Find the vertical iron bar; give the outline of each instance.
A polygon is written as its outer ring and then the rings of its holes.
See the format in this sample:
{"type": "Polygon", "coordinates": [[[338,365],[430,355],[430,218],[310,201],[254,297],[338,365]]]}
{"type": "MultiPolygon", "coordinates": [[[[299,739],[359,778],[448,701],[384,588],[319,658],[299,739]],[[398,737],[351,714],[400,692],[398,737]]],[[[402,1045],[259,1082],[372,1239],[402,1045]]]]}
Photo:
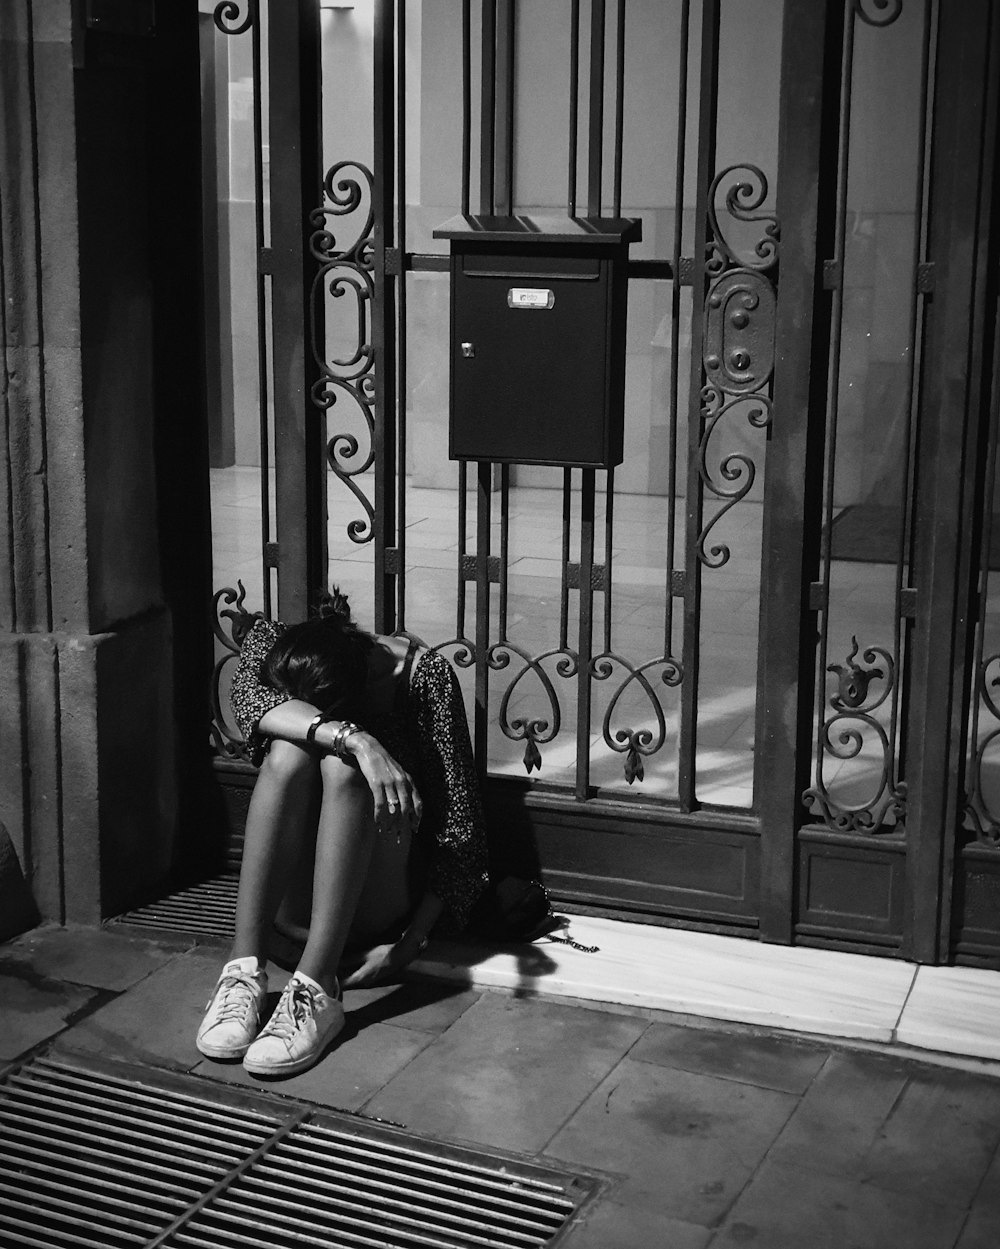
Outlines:
{"type": "Polygon", "coordinates": [[[496,0],[482,0],[482,35],[481,104],[480,127],[481,132],[480,155],[480,214],[493,215],[495,208],[496,86],[496,0]]]}
{"type": "Polygon", "coordinates": [[[490,604],[489,558],[491,545],[491,518],[492,464],[486,460],[478,464],[477,549],[476,572],[477,591],[476,602],[476,644],[475,717],[474,734],[476,765],[481,778],[486,778],[488,762],[488,728],[490,604]]]}
{"type": "Polygon", "coordinates": [[[678,77],[678,115],[675,170],[675,216],[672,253],[670,350],[669,437],[666,599],[664,629],[664,657],[673,657],[673,632],[673,576],[675,565],[677,490],[677,445],[680,385],[679,350],[681,291],[679,275],[683,241],[683,216],[686,157],[687,103],[690,18],[690,0],[683,0],[681,8],[678,77]]]}
{"type": "Polygon", "coordinates": [[[904,494],[901,506],[901,540],[895,587],[894,653],[897,657],[897,678],[894,684],[889,741],[897,765],[892,776],[897,786],[906,778],[906,736],[903,721],[909,698],[911,680],[909,654],[912,632],[912,619],[902,617],[902,593],[904,580],[912,587],[912,536],[915,523],[916,434],[919,416],[919,379],[922,355],[922,328],[925,297],[916,290],[918,266],[927,255],[930,148],[930,113],[933,75],[932,34],[937,24],[937,0],[925,0],[923,34],[921,50],[921,88],[917,178],[918,195],[912,260],[913,292],[908,331],[911,352],[904,406],[906,417],[904,452],[904,494]]]}
{"type": "Polygon", "coordinates": [[[464,572],[465,557],[467,553],[468,536],[467,531],[467,490],[468,486],[467,461],[458,461],[458,572],[456,638],[461,639],[465,638],[466,610],[466,584],[464,572]]]}
{"type": "Polygon", "coordinates": [[[846,230],[853,58],[856,12],[852,0],[845,0],[845,16],[840,75],[840,100],[835,219],[832,257],[834,268],[840,276],[831,296],[831,324],[826,401],[827,421],[823,517],[820,540],[822,601],[818,656],[819,679],[816,684],[815,709],[815,750],[816,784],[822,785],[825,747],[824,734],[832,562],[832,533],[834,514],[836,452],[839,418],[839,396],[843,311],[843,276],[846,230]]]}
{"type": "Polygon", "coordinates": [[[622,209],[622,172],[623,150],[624,94],[625,68],[625,0],[617,0],[616,63],[616,108],[614,162],[614,217],[620,217],[622,209]]]}
{"type": "Polygon", "coordinates": [[[373,342],[375,365],[375,570],[374,603],[376,632],[390,634],[395,630],[395,584],[393,574],[387,570],[386,546],[396,546],[395,482],[396,450],[396,320],[394,280],[386,271],[386,251],[394,244],[395,148],[394,0],[376,0],[374,31],[374,239],[375,299],[373,313],[373,342]]]}
{"type": "Polygon", "coordinates": [[[759,617],[758,690],[755,737],[755,802],[761,820],[760,931],[765,940],[788,943],[793,937],[796,836],[803,812],[802,796],[810,776],[815,670],[815,618],[810,611],[809,586],[817,574],[821,523],[824,422],[832,303],[819,278],[820,260],[829,255],[836,224],[834,183],[840,121],[839,92],[844,12],[843,0],[827,0],[822,4],[787,4],[783,20],[781,96],[778,142],[777,219],[795,224],[783,233],[775,328],[774,421],[769,436],[763,503],[762,582],[759,617]]]}
{"type": "Polygon", "coordinates": [[[570,47],[569,122],[567,212],[569,217],[575,217],[577,209],[578,122],[580,10],[580,0],[571,0],[570,47]]]}
{"type": "Polygon", "coordinates": [[[495,212],[501,216],[509,215],[513,212],[514,192],[514,131],[515,109],[515,0],[496,0],[497,10],[496,89],[496,164],[495,185],[499,186],[495,212]]]}
{"type": "Polygon", "coordinates": [[[564,650],[568,649],[568,605],[569,591],[567,570],[570,560],[570,541],[572,498],[572,469],[567,467],[563,471],[562,559],[560,598],[560,648],[564,650]]]}
{"type": "Polygon", "coordinates": [[[695,272],[692,285],[692,350],[689,401],[689,443],[687,485],[687,511],[686,572],[684,596],[684,678],[681,689],[680,744],[678,768],[679,799],[682,810],[691,811],[696,807],[696,766],[701,593],[702,568],[697,545],[703,509],[703,484],[699,456],[702,425],[701,394],[703,383],[703,307],[710,287],[706,265],[709,234],[708,195],[715,172],[720,14],[720,0],[705,0],[702,14],[698,172],[694,242],[695,272]]]}
{"type": "Polygon", "coordinates": [[[597,217],[601,212],[603,169],[603,124],[606,0],[591,0],[590,83],[588,157],[588,216],[597,217]]]}
{"type": "Polygon", "coordinates": [[[605,565],[604,584],[604,651],[609,654],[612,649],[612,596],[613,540],[614,497],[614,483],[615,471],[612,467],[607,470],[607,478],[605,504],[605,550],[604,561],[605,565]]]}
{"type": "Polygon", "coordinates": [[[593,628],[593,590],[592,583],[594,548],[595,494],[595,469],[586,467],[582,470],[579,608],[579,645],[576,798],[583,801],[588,797],[590,782],[590,741],[592,685],[591,671],[593,628]]]}
{"type": "MultiPolygon", "coordinates": [[[[258,372],[258,419],[260,454],[261,555],[262,563],[262,605],[265,616],[270,618],[272,614],[271,572],[269,562],[263,552],[272,538],[271,528],[268,347],[267,336],[267,283],[259,262],[256,268],[256,305],[258,372]]],[[[263,160],[261,18],[259,0],[253,0],[251,31],[252,49],[255,224],[255,238],[258,261],[266,244],[263,160]]]]}
{"type": "Polygon", "coordinates": [[[407,447],[407,307],[406,244],[406,3],[399,4],[396,46],[396,137],[397,191],[395,196],[397,219],[397,246],[401,261],[396,281],[398,316],[398,351],[396,412],[398,433],[398,446],[396,470],[396,499],[397,517],[396,614],[394,625],[398,631],[406,628],[406,503],[407,482],[406,473],[407,447]]]}
{"type": "MultiPolygon", "coordinates": [[[[316,264],[309,251],[309,213],[323,202],[319,105],[321,84],[319,10],[308,0],[269,9],[268,33],[269,113],[272,184],[283,190],[270,201],[273,274],[271,289],[277,533],[279,544],[278,612],[286,620],[305,619],[312,597],[327,579],[325,430],[312,401],[312,389],[319,371],[303,327],[309,326],[316,264]]],[[[322,334],[322,317],[317,311],[317,332],[322,334]]]]}
{"type": "Polygon", "coordinates": [[[471,145],[471,0],[462,0],[462,163],[461,214],[468,217],[470,210],[471,145]]]}
{"type": "Polygon", "coordinates": [[[996,211],[997,101],[1000,72],[1000,15],[988,0],[968,0],[960,21],[941,19],[937,33],[928,250],[935,264],[935,290],[926,310],[920,398],[920,444],[917,455],[914,579],[919,591],[913,638],[912,687],[907,738],[911,744],[907,812],[907,920],[902,953],[917,962],[939,962],[949,956],[954,867],[968,716],[965,704],[975,588],[968,534],[974,530],[975,487],[980,465],[982,393],[989,380],[985,347],[988,309],[996,299],[999,240],[990,228],[996,211]]]}
{"type": "Polygon", "coordinates": [[[978,785],[981,761],[970,766],[978,750],[980,717],[982,708],[979,675],[982,669],[986,632],[991,550],[995,536],[993,522],[995,504],[998,445],[1000,441],[1000,301],[994,311],[993,368],[992,389],[986,438],[987,447],[981,513],[982,525],[978,546],[979,557],[975,600],[976,608],[974,652],[968,682],[971,720],[963,770],[964,800],[968,802],[974,785],[978,785]]]}
{"type": "Polygon", "coordinates": [[[500,469],[500,497],[501,512],[500,545],[499,629],[498,635],[501,641],[506,641],[508,632],[508,567],[509,545],[509,501],[510,465],[504,462],[500,469]]]}

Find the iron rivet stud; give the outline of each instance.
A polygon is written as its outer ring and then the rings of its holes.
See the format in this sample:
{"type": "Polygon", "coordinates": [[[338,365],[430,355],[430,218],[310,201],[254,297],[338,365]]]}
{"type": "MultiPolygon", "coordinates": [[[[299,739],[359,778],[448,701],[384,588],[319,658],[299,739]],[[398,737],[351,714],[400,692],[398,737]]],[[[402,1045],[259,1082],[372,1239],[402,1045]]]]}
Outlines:
{"type": "Polygon", "coordinates": [[[463,342],[461,345],[461,353],[464,358],[475,358],[476,352],[474,344],[470,342],[463,342]]]}

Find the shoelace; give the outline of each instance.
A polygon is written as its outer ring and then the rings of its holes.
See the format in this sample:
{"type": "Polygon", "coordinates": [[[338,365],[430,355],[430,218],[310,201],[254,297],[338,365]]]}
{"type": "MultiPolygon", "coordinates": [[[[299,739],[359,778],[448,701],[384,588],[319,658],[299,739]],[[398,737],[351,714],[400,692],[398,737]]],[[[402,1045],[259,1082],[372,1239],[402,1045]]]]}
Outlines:
{"type": "Polygon", "coordinates": [[[291,1040],[300,1024],[314,1014],[317,1005],[318,991],[311,986],[299,981],[290,981],[286,987],[272,1016],[260,1035],[265,1036],[273,1035],[285,1041],[291,1040]]]}
{"type": "Polygon", "coordinates": [[[255,1001],[254,982],[246,976],[234,974],[222,978],[216,992],[216,1023],[235,1018],[242,1018],[251,1008],[255,1001]]]}

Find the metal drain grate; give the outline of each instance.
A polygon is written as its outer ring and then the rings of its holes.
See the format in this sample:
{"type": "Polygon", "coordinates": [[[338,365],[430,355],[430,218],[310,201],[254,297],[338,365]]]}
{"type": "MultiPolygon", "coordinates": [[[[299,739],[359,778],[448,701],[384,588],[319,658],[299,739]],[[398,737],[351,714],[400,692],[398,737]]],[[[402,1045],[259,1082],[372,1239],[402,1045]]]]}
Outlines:
{"type": "Polygon", "coordinates": [[[281,1249],[287,1246],[312,1245],[335,1249],[461,1249],[476,1246],[492,1249],[530,1249],[548,1244],[593,1188],[580,1180],[446,1147],[438,1148],[371,1128],[356,1131],[317,1118],[299,1125],[166,1241],[166,1245],[213,1249],[281,1249]]]}
{"type": "Polygon", "coordinates": [[[238,880],[238,876],[224,875],[180,891],[156,902],[116,917],[112,924],[145,929],[232,938],[238,880]]]}
{"type": "Polygon", "coordinates": [[[68,1061],[37,1059],[5,1078],[0,1090],[0,1245],[32,1246],[38,1249],[110,1249],[148,1245],[205,1197],[287,1128],[288,1113],[270,1115],[241,1106],[234,1097],[218,1103],[172,1088],[156,1087],[68,1061]]]}
{"type": "Polygon", "coordinates": [[[598,1186],[597,1178],[412,1137],[405,1131],[287,1099],[110,1061],[75,1056],[64,1059],[35,1058],[0,1081],[0,1246],[33,1249],[288,1249],[305,1244],[330,1249],[536,1249],[550,1245],[598,1186]]]}

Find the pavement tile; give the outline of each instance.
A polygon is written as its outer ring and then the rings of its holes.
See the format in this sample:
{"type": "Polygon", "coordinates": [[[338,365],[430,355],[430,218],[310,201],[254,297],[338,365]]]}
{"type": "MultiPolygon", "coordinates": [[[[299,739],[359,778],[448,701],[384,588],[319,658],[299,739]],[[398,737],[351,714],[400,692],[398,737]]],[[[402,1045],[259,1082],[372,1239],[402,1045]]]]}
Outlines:
{"type": "Polygon", "coordinates": [[[126,1060],[189,1069],[201,1060],[195,1045],[195,1036],[221,967],[219,954],[195,952],[180,954],[148,976],[133,988],[87,1017],[60,1038],[60,1046],[79,1051],[118,1057],[126,1060]]]}
{"type": "Polygon", "coordinates": [[[941,1069],[930,1072],[921,1069],[913,1075],[865,1159],[860,1178],[879,1187],[903,1193],[920,1193],[922,1199],[966,1207],[972,1201],[989,1167],[1000,1140],[1000,1081],[941,1069]]]}
{"type": "Polygon", "coordinates": [[[399,984],[347,990],[344,996],[345,1008],[359,1027],[366,1027],[371,1023],[381,1022],[437,1034],[446,1030],[472,1005],[482,996],[482,991],[462,988],[443,982],[413,980],[399,984]]]}
{"type": "Polygon", "coordinates": [[[55,981],[35,980],[30,982],[20,977],[0,974],[0,998],[3,1026],[0,1030],[0,1061],[13,1059],[63,1030],[72,1016],[86,1007],[97,996],[93,991],[55,981]]]}
{"type": "Polygon", "coordinates": [[[428,1134],[489,1144],[498,1148],[529,1152],[539,1151],[648,1026],[645,1021],[541,1000],[486,993],[366,1105],[367,1112],[407,1124],[414,1130],[428,1134]]]}
{"type": "Polygon", "coordinates": [[[832,1175],[857,1176],[865,1158],[881,1127],[906,1085],[907,1068],[897,1060],[864,1053],[839,1052],[831,1054],[810,1086],[770,1152],[770,1159],[810,1168],[832,1175]]]}
{"type": "Polygon", "coordinates": [[[706,1227],[721,1217],[749,1179],[794,1109],[796,1097],[784,1092],[762,1089],[725,1079],[667,1068],[626,1058],[607,1076],[544,1151],[567,1163],[607,1170],[624,1177],[615,1199],[706,1227]]]}
{"type": "Polygon", "coordinates": [[[356,1032],[351,1029],[351,1013],[344,1039],[339,1041],[316,1066],[303,1073],[283,1079],[258,1078],[246,1072],[241,1063],[202,1061],[195,1070],[196,1074],[218,1081],[267,1090],[348,1111],[359,1110],[378,1089],[409,1064],[434,1040],[429,1032],[377,1023],[371,1024],[356,1032]]]}
{"type": "Polygon", "coordinates": [[[969,1216],[955,1249],[995,1249],[1000,1242],[1000,1149],[995,1154],[990,1167],[973,1201],[969,1216]]]}
{"type": "Polygon", "coordinates": [[[584,1220],[572,1228],[561,1243],[568,1249],[668,1249],[704,1249],[713,1233],[708,1229],[666,1217],[662,1213],[632,1205],[628,1206],[604,1199],[584,1216],[584,1220]]]}
{"type": "Polygon", "coordinates": [[[713,1249],[750,1246],[762,1249],[951,1249],[961,1228],[964,1215],[958,1208],[941,1206],[903,1194],[890,1193],[876,1187],[767,1160],[730,1210],[712,1243],[713,1249]]]}
{"type": "Polygon", "coordinates": [[[828,1058],[828,1051],[787,1038],[701,1030],[655,1022],[640,1039],[628,1056],[632,1059],[687,1071],[722,1077],[764,1088],[803,1094],[828,1058]]]}
{"type": "Polygon", "coordinates": [[[49,977],[71,983],[119,991],[127,989],[178,954],[178,949],[100,929],[79,927],[61,928],[50,927],[34,930],[0,948],[0,971],[9,971],[14,974],[29,972],[34,976],[49,977]]]}

